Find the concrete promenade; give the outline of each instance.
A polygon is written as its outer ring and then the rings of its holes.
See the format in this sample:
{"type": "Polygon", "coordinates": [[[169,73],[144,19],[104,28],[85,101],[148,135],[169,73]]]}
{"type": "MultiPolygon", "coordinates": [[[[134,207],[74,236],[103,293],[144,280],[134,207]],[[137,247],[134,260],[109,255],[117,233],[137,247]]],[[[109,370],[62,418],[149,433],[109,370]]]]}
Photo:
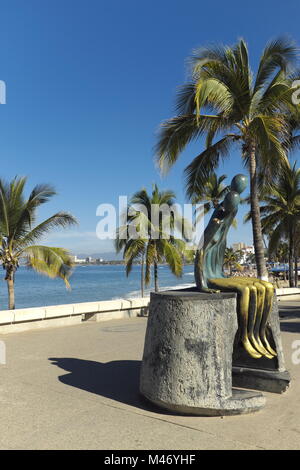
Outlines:
{"type": "Polygon", "coordinates": [[[141,318],[114,320],[102,323],[88,322],[72,326],[0,335],[0,340],[5,341],[7,361],[6,365],[0,365],[0,449],[151,449],[176,450],[191,449],[300,449],[300,365],[292,364],[292,343],[300,338],[300,301],[280,301],[282,336],[287,367],[293,377],[290,389],[283,395],[265,393],[267,400],[265,409],[255,414],[238,416],[209,418],[171,415],[152,407],[139,396],[138,389],[139,371],[147,319],[141,318]]]}

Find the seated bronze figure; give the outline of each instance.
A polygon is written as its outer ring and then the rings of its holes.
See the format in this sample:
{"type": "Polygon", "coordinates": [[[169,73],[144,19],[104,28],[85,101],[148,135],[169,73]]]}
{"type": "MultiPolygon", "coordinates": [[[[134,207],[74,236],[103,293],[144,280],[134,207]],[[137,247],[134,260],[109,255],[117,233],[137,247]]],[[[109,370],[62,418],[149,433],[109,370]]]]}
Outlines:
{"type": "Polygon", "coordinates": [[[232,277],[226,277],[223,271],[224,257],[226,246],[226,239],[228,231],[237,212],[241,194],[247,186],[247,177],[240,174],[234,177],[231,183],[230,191],[214,211],[205,231],[199,248],[196,253],[195,264],[195,278],[198,289],[207,292],[229,291],[237,293],[237,310],[240,334],[242,343],[246,351],[254,358],[260,358],[264,356],[270,359],[277,354],[271,347],[266,336],[266,329],[268,320],[272,307],[274,288],[271,283],[254,278],[232,277]]]}

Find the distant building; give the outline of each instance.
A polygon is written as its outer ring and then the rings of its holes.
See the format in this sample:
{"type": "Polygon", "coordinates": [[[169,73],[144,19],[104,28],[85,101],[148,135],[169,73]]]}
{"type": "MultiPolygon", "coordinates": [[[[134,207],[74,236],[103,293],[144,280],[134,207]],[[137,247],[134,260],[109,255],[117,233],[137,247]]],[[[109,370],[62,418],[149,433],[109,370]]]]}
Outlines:
{"type": "Polygon", "coordinates": [[[75,263],[79,263],[77,264],[84,263],[86,262],[86,259],[81,259],[76,256],[78,255],[74,255],[73,257],[72,255],[72,262],[75,263]]]}
{"type": "Polygon", "coordinates": [[[246,247],[245,243],[241,242],[237,242],[239,243],[233,243],[232,245],[233,251],[240,251],[245,249],[246,247]]]}

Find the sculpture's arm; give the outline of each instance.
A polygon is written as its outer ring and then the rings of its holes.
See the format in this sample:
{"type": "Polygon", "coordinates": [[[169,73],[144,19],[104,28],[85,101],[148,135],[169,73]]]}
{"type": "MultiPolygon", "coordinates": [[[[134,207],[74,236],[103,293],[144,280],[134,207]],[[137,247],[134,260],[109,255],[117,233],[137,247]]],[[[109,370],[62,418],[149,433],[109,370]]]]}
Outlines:
{"type": "Polygon", "coordinates": [[[218,231],[222,222],[223,221],[218,218],[213,218],[209,223],[204,232],[204,237],[203,244],[200,248],[205,250],[210,243],[211,245],[214,236],[218,231]]]}

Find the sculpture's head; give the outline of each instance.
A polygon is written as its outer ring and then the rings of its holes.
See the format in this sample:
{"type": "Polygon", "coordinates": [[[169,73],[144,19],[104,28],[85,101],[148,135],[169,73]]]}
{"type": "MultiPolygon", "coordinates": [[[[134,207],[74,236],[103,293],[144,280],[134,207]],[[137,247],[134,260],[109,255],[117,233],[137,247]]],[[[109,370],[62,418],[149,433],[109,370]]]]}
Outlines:
{"type": "Polygon", "coordinates": [[[244,191],[247,186],[248,182],[248,177],[242,174],[238,174],[232,179],[231,186],[231,190],[236,192],[240,194],[244,191]]]}
{"type": "Polygon", "coordinates": [[[227,212],[231,212],[237,209],[238,205],[240,202],[240,197],[237,191],[231,191],[226,195],[222,204],[224,208],[227,212]]]}

